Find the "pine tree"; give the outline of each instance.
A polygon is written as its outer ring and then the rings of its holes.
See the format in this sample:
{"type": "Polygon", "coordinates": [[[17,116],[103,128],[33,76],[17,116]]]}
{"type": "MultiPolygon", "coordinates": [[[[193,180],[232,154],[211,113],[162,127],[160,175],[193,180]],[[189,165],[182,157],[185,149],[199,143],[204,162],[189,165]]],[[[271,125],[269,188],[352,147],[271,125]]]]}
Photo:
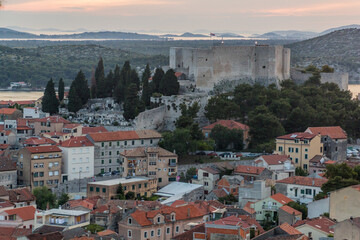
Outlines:
{"type": "Polygon", "coordinates": [[[68,111],[71,112],[75,113],[79,111],[82,107],[82,101],[77,92],[76,85],[75,81],[73,81],[70,88],[69,94],[68,111]]]}
{"type": "Polygon", "coordinates": [[[96,82],[94,68],[92,71],[91,83],[90,92],[91,98],[96,98],[96,82]]]}
{"type": "Polygon", "coordinates": [[[132,69],[130,75],[130,84],[135,84],[137,86],[137,90],[141,89],[140,88],[140,80],[138,75],[135,69],[132,69]]]}
{"type": "Polygon", "coordinates": [[[179,91],[180,86],[177,78],[173,69],[169,69],[165,74],[161,80],[159,90],[159,92],[166,96],[177,95],[179,91]]]}
{"type": "Polygon", "coordinates": [[[58,88],[58,96],[60,103],[64,98],[64,83],[62,78],[60,78],[58,88]]]}
{"type": "Polygon", "coordinates": [[[105,91],[104,90],[105,82],[105,78],[104,67],[103,60],[100,56],[100,59],[98,63],[98,65],[95,71],[96,89],[96,94],[97,98],[103,98],[104,96],[105,91]]]}
{"type": "Polygon", "coordinates": [[[114,75],[111,69],[105,79],[105,85],[104,87],[106,91],[105,92],[105,97],[111,97],[113,92],[113,83],[114,75]]]}
{"type": "Polygon", "coordinates": [[[54,84],[52,79],[49,80],[47,84],[42,101],[42,111],[52,114],[50,115],[58,113],[59,109],[58,110],[59,105],[59,102],[56,96],[55,90],[54,88],[54,84]]]}
{"type": "Polygon", "coordinates": [[[75,79],[72,84],[72,86],[73,84],[76,91],[76,92],[81,100],[82,105],[86,104],[88,100],[90,97],[90,91],[88,85],[88,83],[82,70],[80,70],[77,75],[75,79]]]}
{"type": "Polygon", "coordinates": [[[159,92],[160,83],[162,78],[163,78],[164,74],[164,72],[161,68],[157,68],[154,75],[152,79],[153,91],[155,92],[159,92]]]}
{"type": "Polygon", "coordinates": [[[120,73],[121,69],[120,69],[119,65],[116,65],[114,71],[113,84],[112,88],[115,92],[115,90],[121,79],[120,77],[120,73]]]}
{"type": "Polygon", "coordinates": [[[149,64],[147,64],[145,69],[142,75],[142,82],[143,84],[145,80],[149,80],[150,76],[151,78],[151,73],[150,69],[149,64]]]}

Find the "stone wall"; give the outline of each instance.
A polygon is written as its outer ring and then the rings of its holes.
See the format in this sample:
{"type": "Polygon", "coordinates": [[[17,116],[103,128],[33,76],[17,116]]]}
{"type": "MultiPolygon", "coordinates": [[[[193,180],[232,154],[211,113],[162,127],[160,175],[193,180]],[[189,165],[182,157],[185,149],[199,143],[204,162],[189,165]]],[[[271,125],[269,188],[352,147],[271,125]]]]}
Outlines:
{"type": "MultiPolygon", "coordinates": [[[[344,90],[348,90],[348,73],[343,73],[335,72],[333,73],[321,73],[321,82],[324,83],[328,82],[330,83],[334,83],[339,86],[340,89],[344,90]]],[[[302,84],[309,79],[312,75],[311,73],[302,73],[301,70],[295,69],[296,68],[291,68],[291,74],[290,78],[297,84],[302,84]]]]}

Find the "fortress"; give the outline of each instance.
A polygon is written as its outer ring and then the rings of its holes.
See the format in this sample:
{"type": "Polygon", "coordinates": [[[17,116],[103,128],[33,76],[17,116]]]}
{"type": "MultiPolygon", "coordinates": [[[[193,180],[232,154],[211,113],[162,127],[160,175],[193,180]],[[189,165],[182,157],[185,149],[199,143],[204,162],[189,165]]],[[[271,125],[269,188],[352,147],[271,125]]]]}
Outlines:
{"type": "Polygon", "coordinates": [[[238,83],[251,83],[249,84],[259,83],[263,85],[268,85],[273,83],[279,86],[280,81],[290,78],[290,49],[279,46],[256,45],[254,46],[218,46],[207,49],[185,48],[170,48],[170,68],[174,69],[178,72],[184,73],[188,79],[194,81],[197,88],[208,91],[213,89],[219,82],[234,81],[238,83]]]}

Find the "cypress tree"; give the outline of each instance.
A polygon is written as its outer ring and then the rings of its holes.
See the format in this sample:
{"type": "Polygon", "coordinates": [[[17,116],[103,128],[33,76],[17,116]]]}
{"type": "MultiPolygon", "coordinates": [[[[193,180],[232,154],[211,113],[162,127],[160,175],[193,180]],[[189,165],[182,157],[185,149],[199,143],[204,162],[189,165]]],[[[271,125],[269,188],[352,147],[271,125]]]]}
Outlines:
{"type": "Polygon", "coordinates": [[[42,111],[52,114],[50,115],[58,113],[59,109],[58,110],[59,104],[59,102],[56,96],[55,90],[54,88],[54,84],[52,79],[50,79],[47,84],[42,101],[42,111]]]}
{"type": "Polygon", "coordinates": [[[142,100],[146,107],[150,106],[150,99],[152,92],[152,90],[148,80],[148,77],[146,80],[146,77],[143,81],[142,96],[142,100]]]}
{"type": "Polygon", "coordinates": [[[104,85],[105,93],[105,97],[111,97],[113,92],[113,83],[114,75],[112,71],[111,69],[105,79],[105,87],[104,85]]]}
{"type": "Polygon", "coordinates": [[[149,80],[150,76],[151,78],[151,73],[150,69],[149,64],[147,64],[145,69],[142,75],[142,82],[143,84],[145,80],[149,80]]]}
{"type": "Polygon", "coordinates": [[[88,83],[82,70],[80,70],[77,75],[75,79],[72,84],[72,86],[73,84],[76,91],[76,92],[81,100],[82,105],[86,104],[88,100],[90,97],[90,91],[88,85],[88,83]]]}
{"type": "Polygon", "coordinates": [[[160,85],[161,79],[162,79],[164,75],[164,71],[160,68],[157,68],[154,75],[152,79],[153,91],[155,92],[159,92],[160,85]]]}
{"type": "Polygon", "coordinates": [[[119,65],[116,65],[114,70],[114,74],[113,81],[112,89],[115,90],[121,79],[120,77],[120,73],[121,69],[120,69],[119,65]]]}
{"type": "Polygon", "coordinates": [[[130,83],[131,68],[130,65],[129,61],[126,61],[123,66],[120,72],[119,76],[115,76],[117,75],[116,72],[114,78],[118,78],[118,82],[114,92],[114,96],[117,102],[119,103],[124,101],[125,99],[125,91],[128,87],[130,83]]]}
{"type": "Polygon", "coordinates": [[[77,92],[76,85],[75,81],[73,81],[70,88],[69,94],[68,111],[71,112],[75,113],[79,111],[77,110],[80,110],[83,104],[82,105],[82,101],[77,92]]]}
{"type": "Polygon", "coordinates": [[[96,95],[99,99],[100,98],[104,97],[104,93],[105,93],[104,89],[105,85],[105,78],[104,67],[103,60],[100,56],[100,59],[98,63],[98,65],[95,71],[96,90],[96,95]]]}
{"type": "Polygon", "coordinates": [[[95,73],[93,69],[92,71],[91,83],[90,92],[91,98],[96,98],[96,84],[95,73]]]}
{"type": "Polygon", "coordinates": [[[132,69],[130,75],[130,84],[135,84],[137,86],[137,90],[141,89],[140,88],[140,80],[138,75],[135,69],[132,69]]]}
{"type": "Polygon", "coordinates": [[[134,119],[142,109],[141,108],[141,104],[137,95],[137,86],[134,84],[130,84],[130,86],[128,87],[126,96],[124,104],[124,113],[123,115],[126,120],[134,119]]]}
{"type": "Polygon", "coordinates": [[[64,98],[64,83],[62,78],[60,78],[58,88],[58,96],[60,103],[64,98]]]}
{"type": "Polygon", "coordinates": [[[160,83],[159,91],[164,95],[169,96],[173,95],[177,95],[179,91],[180,86],[177,78],[173,69],[169,69],[165,74],[162,79],[160,83]]]}

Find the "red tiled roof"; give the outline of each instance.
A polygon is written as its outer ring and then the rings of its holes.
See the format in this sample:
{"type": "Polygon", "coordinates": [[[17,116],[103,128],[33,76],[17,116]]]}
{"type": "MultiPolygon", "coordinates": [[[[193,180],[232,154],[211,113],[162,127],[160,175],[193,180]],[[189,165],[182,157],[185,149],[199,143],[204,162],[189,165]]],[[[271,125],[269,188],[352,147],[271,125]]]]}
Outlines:
{"type": "Polygon", "coordinates": [[[32,130],[32,128],[28,126],[17,126],[17,130],[32,130]]]}
{"type": "Polygon", "coordinates": [[[333,229],[331,229],[329,228],[337,223],[333,221],[326,217],[319,217],[317,218],[311,219],[307,219],[296,222],[293,226],[296,228],[305,224],[306,224],[313,227],[314,228],[322,231],[327,233],[328,234],[332,234],[334,233],[333,229]]]}
{"type": "Polygon", "coordinates": [[[57,132],[44,132],[46,133],[41,133],[42,135],[46,135],[52,137],[61,136],[68,135],[71,133],[57,132]]]}
{"type": "Polygon", "coordinates": [[[17,103],[19,105],[31,105],[35,104],[35,101],[37,100],[22,100],[20,101],[14,101],[14,103],[17,103]]]}
{"type": "Polygon", "coordinates": [[[271,198],[284,205],[285,204],[286,204],[293,201],[293,200],[280,193],[278,193],[269,197],[271,197],[271,198]]]}
{"type": "Polygon", "coordinates": [[[55,146],[36,146],[34,147],[24,147],[31,153],[45,153],[56,152],[60,152],[62,151],[59,147],[55,146]]]}
{"type": "Polygon", "coordinates": [[[216,170],[210,167],[203,167],[205,168],[200,168],[203,170],[212,174],[219,174],[219,171],[216,170]]]}
{"type": "Polygon", "coordinates": [[[184,200],[178,200],[174,201],[171,205],[171,207],[177,207],[182,205],[186,205],[189,203],[184,201],[184,200]]]}
{"type": "Polygon", "coordinates": [[[49,145],[54,145],[56,142],[51,139],[43,137],[32,137],[27,139],[22,142],[26,145],[38,146],[39,145],[43,145],[47,144],[45,145],[51,144],[49,145]]]}
{"type": "Polygon", "coordinates": [[[207,126],[203,127],[203,130],[212,130],[216,125],[220,125],[229,129],[239,129],[245,131],[245,130],[249,130],[249,126],[246,125],[232,120],[220,120],[216,122],[207,126]]]}
{"type": "Polygon", "coordinates": [[[2,201],[4,202],[0,202],[0,209],[5,208],[11,207],[16,205],[8,201],[2,201]]]}
{"type": "Polygon", "coordinates": [[[19,111],[15,108],[1,108],[0,110],[0,114],[9,115],[15,114],[13,113],[17,111],[19,111]]]}
{"type": "Polygon", "coordinates": [[[8,196],[9,195],[5,187],[0,185],[0,196],[8,196]]]}
{"type": "Polygon", "coordinates": [[[117,236],[117,233],[109,229],[102,231],[97,233],[98,236],[106,236],[116,234],[117,236]]]}
{"type": "Polygon", "coordinates": [[[277,137],[277,139],[293,140],[297,139],[298,140],[310,140],[314,138],[314,137],[318,135],[317,134],[313,134],[306,132],[296,132],[298,133],[293,133],[277,137]]]}
{"type": "Polygon", "coordinates": [[[265,155],[259,156],[269,165],[274,165],[283,164],[286,160],[290,160],[289,157],[290,156],[285,155],[281,155],[274,154],[270,155],[265,155]]]}
{"type": "Polygon", "coordinates": [[[196,239],[207,239],[205,237],[205,224],[203,223],[201,224],[200,224],[191,229],[173,237],[172,238],[172,239],[179,240],[193,240],[196,235],[196,233],[200,233],[202,236],[202,238],[198,238],[200,237],[198,235],[196,239]]]}
{"type": "Polygon", "coordinates": [[[97,126],[99,127],[83,127],[82,130],[82,134],[86,135],[84,134],[95,133],[108,132],[108,131],[105,127],[101,126],[97,126]]]}
{"type": "Polygon", "coordinates": [[[16,162],[13,161],[7,157],[0,157],[0,172],[5,171],[15,171],[17,169],[16,166],[16,162]]]}
{"type": "Polygon", "coordinates": [[[225,197],[229,194],[229,193],[222,188],[220,189],[213,189],[212,191],[218,198],[225,197]]]}
{"type": "Polygon", "coordinates": [[[309,186],[320,187],[329,180],[325,179],[323,179],[307,177],[299,176],[293,176],[280,180],[276,181],[276,183],[281,183],[298,185],[309,186]]]}
{"type": "MultiPolygon", "coordinates": [[[[217,220],[212,222],[208,222],[207,224],[223,225],[227,225],[236,226],[242,225],[245,223],[242,220],[233,215],[231,215],[231,216],[217,220]]],[[[246,228],[249,227],[246,223],[246,228]]]]}
{"type": "Polygon", "coordinates": [[[302,214],[301,212],[287,205],[283,205],[283,206],[279,208],[286,212],[292,215],[293,214],[296,216],[302,214]]]}
{"type": "Polygon", "coordinates": [[[244,210],[249,213],[251,214],[255,213],[255,212],[254,208],[251,208],[251,204],[253,204],[256,202],[249,202],[251,201],[247,202],[245,206],[243,207],[243,211],[244,210]]]}
{"type": "Polygon", "coordinates": [[[319,134],[323,136],[327,135],[333,139],[347,139],[347,135],[345,131],[339,126],[329,126],[327,127],[308,127],[306,131],[307,132],[315,134],[319,134]]]}
{"type": "Polygon", "coordinates": [[[118,131],[112,132],[94,133],[90,133],[88,134],[93,140],[97,142],[110,141],[131,140],[143,139],[156,138],[161,138],[161,134],[155,131],[151,130],[141,130],[137,131],[118,131]]]}
{"type": "Polygon", "coordinates": [[[90,146],[94,146],[92,142],[86,137],[84,136],[80,136],[78,137],[70,138],[70,139],[65,141],[61,143],[61,147],[81,147],[90,146]]]}
{"type": "Polygon", "coordinates": [[[77,128],[75,127],[81,126],[81,124],[71,123],[67,124],[66,123],[63,127],[63,128],[70,129],[77,128]]]}
{"type": "Polygon", "coordinates": [[[290,235],[293,235],[302,234],[301,232],[293,227],[287,223],[286,222],[284,223],[279,226],[280,228],[281,229],[286,232],[290,235]]]}
{"type": "Polygon", "coordinates": [[[184,73],[180,72],[175,72],[175,76],[178,78],[179,77],[184,73]]]}
{"type": "Polygon", "coordinates": [[[10,145],[8,144],[0,144],[0,148],[1,150],[5,150],[5,149],[9,148],[10,145]]]}
{"type": "Polygon", "coordinates": [[[5,210],[5,212],[9,215],[16,215],[20,217],[23,221],[26,221],[34,219],[34,217],[36,209],[34,206],[25,206],[27,207],[13,208],[15,209],[5,210]]]}
{"type": "Polygon", "coordinates": [[[29,201],[33,201],[35,200],[35,196],[32,194],[28,188],[24,187],[24,188],[11,189],[7,190],[7,191],[9,195],[9,200],[12,202],[20,202],[29,201]]]}
{"type": "Polygon", "coordinates": [[[44,122],[59,123],[69,124],[71,122],[59,116],[48,116],[50,117],[40,118],[42,119],[37,119],[36,122],[44,122]]]}
{"type": "Polygon", "coordinates": [[[262,167],[249,166],[243,165],[239,165],[235,168],[235,172],[238,173],[246,174],[259,175],[266,169],[262,167]]]}

